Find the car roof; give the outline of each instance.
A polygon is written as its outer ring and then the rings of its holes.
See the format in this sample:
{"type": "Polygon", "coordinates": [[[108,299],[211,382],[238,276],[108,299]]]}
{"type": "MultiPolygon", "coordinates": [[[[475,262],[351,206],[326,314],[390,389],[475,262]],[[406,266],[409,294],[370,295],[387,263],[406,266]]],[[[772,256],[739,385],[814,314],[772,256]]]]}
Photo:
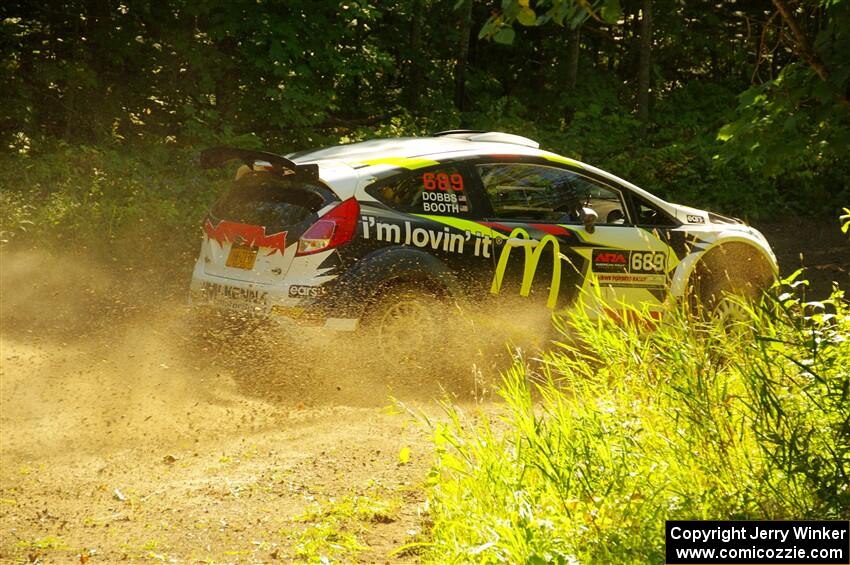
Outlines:
{"type": "MultiPolygon", "coordinates": [[[[615,175],[582,162],[567,158],[538,148],[538,142],[517,135],[501,132],[486,132],[474,130],[453,130],[437,133],[427,137],[411,137],[381,138],[293,153],[286,156],[297,164],[316,163],[320,165],[321,178],[344,199],[353,196],[362,177],[360,173],[365,170],[407,168],[418,168],[423,160],[437,161],[454,157],[465,157],[481,155],[516,155],[537,156],[554,161],[573,165],[624,186],[665,208],[671,205],[649,192],[615,175]]],[[[367,182],[375,177],[366,177],[367,182]]]]}
{"type": "Polygon", "coordinates": [[[378,139],[317,149],[291,154],[287,156],[297,163],[318,162],[331,160],[344,162],[350,165],[362,164],[374,159],[411,158],[435,156],[451,153],[480,154],[539,154],[537,143],[527,138],[499,132],[447,132],[428,137],[407,137],[378,139]]]}

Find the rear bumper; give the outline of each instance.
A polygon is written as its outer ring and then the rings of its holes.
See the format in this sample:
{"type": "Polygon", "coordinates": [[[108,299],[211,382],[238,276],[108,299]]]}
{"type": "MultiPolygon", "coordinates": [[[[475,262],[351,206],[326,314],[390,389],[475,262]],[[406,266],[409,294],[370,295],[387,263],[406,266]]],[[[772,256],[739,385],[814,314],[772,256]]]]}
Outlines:
{"type": "Polygon", "coordinates": [[[228,318],[255,319],[289,328],[313,328],[333,332],[352,332],[358,329],[361,318],[348,308],[340,310],[331,307],[330,303],[322,298],[290,296],[288,287],[281,288],[276,286],[251,283],[205,274],[196,270],[192,278],[188,299],[189,305],[193,308],[206,313],[212,312],[228,318]]]}

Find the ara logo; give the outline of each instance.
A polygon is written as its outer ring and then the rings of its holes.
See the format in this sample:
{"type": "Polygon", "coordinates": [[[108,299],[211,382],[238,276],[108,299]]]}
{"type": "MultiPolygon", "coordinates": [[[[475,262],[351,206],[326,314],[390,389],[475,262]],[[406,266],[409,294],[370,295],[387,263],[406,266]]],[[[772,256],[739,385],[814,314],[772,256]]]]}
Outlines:
{"type": "Polygon", "coordinates": [[[524,251],[524,265],[522,281],[520,289],[520,295],[525,297],[529,295],[538,264],[545,248],[551,244],[553,257],[553,269],[549,295],[546,306],[551,309],[556,308],[561,278],[561,258],[559,241],[553,235],[547,234],[539,242],[531,238],[523,228],[515,228],[506,241],[498,261],[491,287],[491,293],[496,295],[500,292],[511,251],[515,247],[522,247],[524,251]]]}
{"type": "Polygon", "coordinates": [[[597,260],[601,263],[622,264],[626,264],[626,258],[623,253],[607,252],[603,252],[598,255],[597,260]]]}
{"type": "Polygon", "coordinates": [[[592,269],[596,272],[628,272],[628,252],[618,251],[614,250],[594,249],[592,256],[592,269]]]}
{"type": "Polygon", "coordinates": [[[639,273],[664,274],[667,260],[666,253],[658,251],[644,251],[634,250],[626,251],[602,249],[594,249],[592,255],[592,270],[597,273],[639,273]]]}

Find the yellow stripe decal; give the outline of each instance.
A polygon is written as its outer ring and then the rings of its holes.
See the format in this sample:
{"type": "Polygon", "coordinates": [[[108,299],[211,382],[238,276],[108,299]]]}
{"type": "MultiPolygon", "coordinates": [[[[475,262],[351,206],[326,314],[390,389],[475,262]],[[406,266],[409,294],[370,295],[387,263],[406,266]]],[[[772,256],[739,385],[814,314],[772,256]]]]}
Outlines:
{"type": "Polygon", "coordinates": [[[468,231],[473,234],[478,233],[494,238],[500,238],[504,239],[508,237],[500,233],[487,226],[481,224],[474,221],[448,216],[442,216],[418,214],[412,214],[415,216],[440,223],[457,229],[463,231],[468,231]]]}
{"type": "Polygon", "coordinates": [[[575,167],[580,168],[584,168],[582,163],[569,158],[565,157],[552,153],[545,153],[541,155],[545,159],[550,161],[569,165],[575,167]]]}
{"type": "Polygon", "coordinates": [[[412,170],[430,166],[437,165],[439,162],[421,158],[395,157],[389,157],[387,158],[380,158],[363,161],[358,164],[365,165],[386,165],[396,167],[404,168],[412,170]]]}

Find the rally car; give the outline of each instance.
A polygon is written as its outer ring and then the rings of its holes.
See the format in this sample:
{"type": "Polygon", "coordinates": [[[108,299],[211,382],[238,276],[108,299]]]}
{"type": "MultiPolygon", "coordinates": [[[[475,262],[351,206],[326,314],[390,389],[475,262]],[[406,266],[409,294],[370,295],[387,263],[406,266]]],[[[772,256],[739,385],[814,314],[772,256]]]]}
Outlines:
{"type": "Polygon", "coordinates": [[[716,319],[734,314],[736,301],[726,299],[729,294],[755,294],[771,285],[777,273],[776,259],[762,233],[740,221],[691,207],[669,203],[624,180],[592,166],[539,148],[535,141],[509,133],[455,130],[424,137],[377,139],[285,155],[224,147],[203,151],[200,165],[212,168],[236,159],[242,163],[231,186],[213,205],[203,223],[203,239],[191,283],[192,303],[279,321],[350,332],[368,324],[388,326],[403,318],[407,326],[428,315],[431,303],[484,303],[505,296],[521,296],[555,310],[587,306],[594,315],[615,315],[628,303],[659,317],[674,303],[688,300],[716,319]]]}

